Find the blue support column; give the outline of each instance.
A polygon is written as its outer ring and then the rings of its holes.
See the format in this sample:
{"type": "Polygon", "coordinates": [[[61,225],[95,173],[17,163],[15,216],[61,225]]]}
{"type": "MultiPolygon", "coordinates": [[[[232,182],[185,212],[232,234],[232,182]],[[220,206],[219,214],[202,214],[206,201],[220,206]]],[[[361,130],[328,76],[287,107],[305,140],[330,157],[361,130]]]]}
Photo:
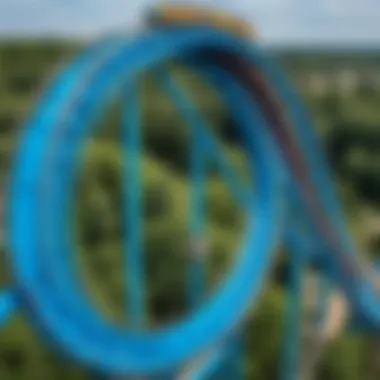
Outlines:
{"type": "MultiPolygon", "coordinates": [[[[210,126],[199,113],[187,93],[174,79],[164,72],[160,71],[157,75],[158,81],[182,114],[190,129],[192,138],[191,161],[191,170],[192,188],[190,206],[190,232],[193,245],[193,252],[196,256],[192,258],[190,269],[190,302],[193,307],[201,302],[206,289],[203,258],[206,243],[204,235],[205,229],[204,201],[205,197],[206,158],[213,154],[215,162],[222,173],[229,189],[239,205],[244,211],[249,199],[249,191],[242,183],[223,151],[221,143],[212,133],[210,126]]],[[[196,376],[197,380],[208,378],[213,371],[213,378],[217,379],[229,372],[229,377],[235,380],[244,379],[243,367],[240,360],[243,354],[244,346],[240,334],[232,337],[220,356],[224,359],[220,362],[215,360],[204,366],[196,376]]]]}
{"type": "Polygon", "coordinates": [[[124,181],[125,207],[124,211],[125,217],[125,272],[127,275],[127,307],[130,320],[134,328],[143,326],[146,321],[146,301],[145,278],[143,258],[143,237],[142,214],[142,136],[141,132],[142,128],[142,116],[141,91],[136,83],[133,88],[128,90],[125,100],[126,104],[124,116],[124,126],[123,130],[124,134],[125,170],[124,181]]]}
{"type": "Polygon", "coordinates": [[[13,315],[17,307],[16,297],[15,296],[13,292],[10,291],[6,291],[0,295],[0,327],[3,327],[9,320],[13,315]]]}
{"type": "Polygon", "coordinates": [[[285,312],[284,335],[284,343],[282,355],[282,361],[280,371],[280,380],[297,380],[299,375],[300,353],[302,317],[303,289],[303,276],[304,262],[295,255],[290,257],[289,268],[288,290],[287,307],[285,312]]]}
{"type": "Polygon", "coordinates": [[[190,196],[190,237],[191,251],[189,275],[189,292],[190,308],[196,308],[203,301],[207,288],[207,276],[205,259],[207,254],[206,227],[205,202],[207,187],[206,188],[207,173],[206,154],[203,136],[199,132],[198,127],[194,126],[191,131],[191,135],[190,170],[191,189],[190,196]]]}

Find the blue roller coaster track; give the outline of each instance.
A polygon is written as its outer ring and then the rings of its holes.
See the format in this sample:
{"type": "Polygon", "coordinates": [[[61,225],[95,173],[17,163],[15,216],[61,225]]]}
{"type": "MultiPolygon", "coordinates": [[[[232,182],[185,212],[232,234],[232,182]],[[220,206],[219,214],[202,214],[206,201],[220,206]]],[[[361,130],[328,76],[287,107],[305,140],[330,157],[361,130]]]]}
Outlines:
{"type": "MultiPolygon", "coordinates": [[[[54,80],[27,126],[15,159],[8,197],[8,233],[14,282],[0,302],[0,321],[3,325],[16,309],[24,312],[37,327],[46,341],[72,358],[101,373],[115,375],[176,377],[196,358],[205,358],[190,371],[190,379],[207,378],[210,372],[220,370],[227,358],[239,356],[243,348],[239,332],[248,312],[256,301],[267,280],[278,247],[285,245],[290,258],[289,295],[285,329],[285,344],[281,375],[284,380],[296,378],[299,356],[303,270],[311,263],[317,263],[322,276],[343,292],[356,316],[368,326],[380,326],[380,301],[375,286],[367,274],[346,226],[344,217],[324,155],[307,111],[286,77],[269,53],[256,42],[212,25],[169,26],[147,30],[133,39],[122,36],[108,38],[93,46],[68,65],[54,80]],[[142,257],[140,167],[141,145],[138,82],[147,70],[153,72],[158,82],[184,116],[191,130],[193,146],[191,175],[195,184],[191,202],[191,236],[198,250],[202,243],[204,190],[202,186],[208,160],[214,160],[223,174],[232,194],[250,216],[244,242],[233,267],[218,292],[198,308],[205,281],[200,262],[195,258],[190,271],[189,299],[194,308],[183,320],[153,331],[144,331],[144,276],[142,257]],[[79,171],[77,163],[84,144],[94,131],[97,119],[115,98],[123,98],[126,104],[124,122],[124,145],[130,156],[125,194],[129,249],[125,259],[131,293],[129,297],[132,326],[127,329],[114,325],[101,314],[86,294],[82,280],[69,259],[76,251],[67,226],[79,171]],[[181,62],[214,86],[228,105],[250,161],[250,169],[255,185],[254,189],[244,188],[237,179],[220,146],[200,114],[195,111],[187,94],[165,68],[165,63],[174,60],[181,62]]],[[[322,284],[319,305],[322,321],[328,295],[322,284]]],[[[230,378],[244,377],[237,373],[230,378]]]]}

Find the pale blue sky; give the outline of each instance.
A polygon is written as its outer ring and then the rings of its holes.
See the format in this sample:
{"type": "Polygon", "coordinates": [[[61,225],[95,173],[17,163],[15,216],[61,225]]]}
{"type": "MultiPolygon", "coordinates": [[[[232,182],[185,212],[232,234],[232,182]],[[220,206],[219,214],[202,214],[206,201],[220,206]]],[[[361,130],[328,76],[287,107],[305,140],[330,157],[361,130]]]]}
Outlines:
{"type": "MultiPolygon", "coordinates": [[[[263,40],[269,43],[318,42],[364,44],[375,44],[380,46],[380,0],[219,0],[218,4],[225,8],[232,9],[235,13],[243,15],[257,27],[263,40]]],[[[136,28],[142,11],[151,4],[157,3],[157,0],[0,0],[0,36],[68,35],[95,36],[115,30],[136,28]]],[[[202,0],[207,3],[213,0],[202,0]]]]}

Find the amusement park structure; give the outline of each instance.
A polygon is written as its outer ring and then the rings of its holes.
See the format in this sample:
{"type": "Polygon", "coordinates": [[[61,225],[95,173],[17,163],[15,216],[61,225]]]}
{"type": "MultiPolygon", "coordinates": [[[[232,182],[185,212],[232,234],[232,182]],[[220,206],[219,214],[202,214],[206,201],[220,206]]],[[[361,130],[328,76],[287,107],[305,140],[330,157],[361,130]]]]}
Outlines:
{"type": "MultiPolygon", "coordinates": [[[[289,263],[288,302],[285,318],[283,358],[279,371],[283,380],[311,379],[325,346],[348,326],[373,332],[380,324],[380,300],[376,283],[376,270],[364,263],[351,239],[323,152],[306,110],[284,74],[270,55],[259,43],[250,25],[230,15],[211,8],[167,4],[151,10],[146,17],[146,29],[134,38],[117,36],[104,39],[87,50],[65,68],[54,80],[27,126],[14,161],[10,188],[7,194],[7,238],[15,282],[3,294],[0,305],[0,320],[3,325],[17,310],[26,314],[48,344],[60,350],[71,358],[108,378],[195,379],[217,379],[225,363],[241,356],[240,336],[248,312],[258,299],[268,277],[278,248],[285,245],[289,263]],[[217,163],[233,196],[248,215],[245,240],[230,272],[216,293],[182,320],[156,330],[145,330],[144,281],[140,216],[141,195],[139,158],[141,154],[140,109],[137,86],[146,71],[151,73],[182,114],[193,135],[192,178],[197,185],[191,199],[190,224],[194,253],[189,284],[189,296],[195,305],[202,294],[202,258],[208,247],[202,240],[202,181],[204,177],[206,155],[217,163]],[[96,119],[114,99],[124,99],[126,106],[123,124],[126,150],[130,156],[125,197],[127,204],[128,263],[127,276],[132,326],[125,328],[112,323],[91,302],[69,258],[75,255],[76,248],[71,239],[68,213],[77,181],[79,155],[86,141],[95,131],[96,119]],[[178,62],[194,72],[215,88],[228,106],[247,155],[254,184],[253,189],[241,186],[221,149],[220,144],[179,83],[171,75],[167,63],[178,62]],[[314,320],[303,323],[302,313],[305,283],[310,268],[314,268],[314,320]],[[305,360],[301,360],[301,345],[307,338],[313,342],[305,360]]],[[[245,378],[237,364],[229,379],[245,378]]]]}

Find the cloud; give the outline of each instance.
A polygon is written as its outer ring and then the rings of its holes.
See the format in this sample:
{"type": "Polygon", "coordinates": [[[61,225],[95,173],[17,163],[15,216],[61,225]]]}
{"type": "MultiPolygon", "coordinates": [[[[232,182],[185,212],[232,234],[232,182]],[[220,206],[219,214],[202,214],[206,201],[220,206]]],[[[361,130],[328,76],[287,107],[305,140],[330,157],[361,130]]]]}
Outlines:
{"type": "MultiPolygon", "coordinates": [[[[218,0],[191,0],[195,1],[213,3],[236,14],[250,21],[256,26],[264,40],[270,42],[290,42],[294,41],[327,42],[341,41],[350,42],[371,42],[380,43],[380,0],[374,0],[218,0]]],[[[123,0],[0,0],[0,35],[37,35],[46,34],[95,36],[117,29],[133,29],[138,25],[142,14],[147,7],[157,3],[157,0],[141,0],[137,1],[123,0]]],[[[186,0],[176,0],[182,2],[186,0]]]]}
{"type": "Polygon", "coordinates": [[[353,0],[319,0],[318,4],[321,10],[327,15],[342,17],[350,17],[354,16],[356,17],[365,15],[369,17],[375,13],[379,17],[380,7],[377,0],[359,0],[361,1],[353,0]]]}

